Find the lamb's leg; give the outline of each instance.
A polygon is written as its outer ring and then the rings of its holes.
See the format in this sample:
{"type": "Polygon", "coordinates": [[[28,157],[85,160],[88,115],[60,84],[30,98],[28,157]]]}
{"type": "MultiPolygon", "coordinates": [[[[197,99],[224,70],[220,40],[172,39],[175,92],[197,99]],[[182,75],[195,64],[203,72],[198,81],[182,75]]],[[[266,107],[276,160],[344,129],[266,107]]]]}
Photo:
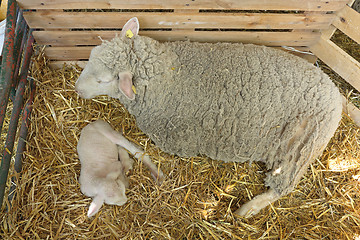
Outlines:
{"type": "Polygon", "coordinates": [[[123,147],[119,146],[118,147],[118,152],[121,164],[122,164],[124,173],[127,173],[131,168],[132,170],[133,164],[133,160],[130,158],[128,153],[123,147]]]}
{"type": "Polygon", "coordinates": [[[112,136],[111,136],[116,144],[121,146],[128,150],[129,152],[135,156],[138,160],[143,162],[149,169],[153,178],[160,184],[162,183],[164,179],[164,175],[162,171],[153,163],[148,155],[144,153],[144,151],[139,148],[134,144],[129,141],[124,137],[120,134],[115,131],[114,132],[112,136]]]}
{"type": "Polygon", "coordinates": [[[134,155],[134,157],[143,162],[149,169],[153,178],[157,181],[158,185],[162,183],[164,179],[164,175],[160,168],[159,170],[156,165],[152,162],[150,158],[144,151],[139,148],[134,144],[127,140],[123,135],[116,131],[111,128],[110,125],[99,122],[100,123],[92,125],[99,131],[99,132],[105,136],[111,141],[116,144],[126,149],[132,154],[134,155]]]}
{"type": "Polygon", "coordinates": [[[235,211],[235,214],[241,216],[245,217],[249,217],[258,213],[259,213],[259,211],[267,206],[271,203],[277,200],[282,196],[278,195],[275,190],[271,189],[266,192],[262,194],[258,195],[235,211]]]}

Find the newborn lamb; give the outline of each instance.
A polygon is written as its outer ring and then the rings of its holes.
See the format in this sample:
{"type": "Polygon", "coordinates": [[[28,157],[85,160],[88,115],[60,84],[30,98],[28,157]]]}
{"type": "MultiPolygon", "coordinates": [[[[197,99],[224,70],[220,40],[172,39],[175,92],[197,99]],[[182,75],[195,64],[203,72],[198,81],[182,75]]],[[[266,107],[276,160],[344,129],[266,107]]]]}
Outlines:
{"type": "MultiPolygon", "coordinates": [[[[127,199],[125,194],[125,190],[129,185],[128,180],[125,174],[129,169],[132,169],[133,161],[127,152],[124,148],[128,149],[138,159],[142,158],[143,152],[117,132],[111,128],[109,124],[102,120],[97,120],[83,128],[78,142],[77,149],[81,165],[81,170],[79,180],[81,190],[84,195],[93,198],[87,214],[90,217],[97,213],[104,202],[108,204],[121,206],[126,203],[127,199]]],[[[143,158],[143,163],[149,167],[153,176],[161,181],[163,176],[162,172],[158,172],[157,167],[151,162],[149,157],[145,155],[143,158]]]]}

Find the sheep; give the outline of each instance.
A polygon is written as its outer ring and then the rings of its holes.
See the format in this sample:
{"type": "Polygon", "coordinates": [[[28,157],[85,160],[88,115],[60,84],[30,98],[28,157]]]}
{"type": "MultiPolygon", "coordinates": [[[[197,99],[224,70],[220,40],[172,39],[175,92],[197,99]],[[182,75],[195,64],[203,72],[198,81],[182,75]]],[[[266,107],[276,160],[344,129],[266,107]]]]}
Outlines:
{"type": "MultiPolygon", "coordinates": [[[[127,198],[124,191],[129,187],[129,183],[125,173],[132,168],[133,162],[128,153],[124,148],[128,149],[135,157],[139,158],[143,155],[143,151],[138,148],[127,140],[119,133],[112,129],[108,123],[102,120],[98,120],[89,124],[82,129],[78,143],[77,148],[78,153],[81,164],[81,168],[79,180],[81,192],[88,197],[93,197],[93,201],[90,205],[87,216],[91,217],[98,212],[104,202],[108,204],[121,206],[127,202],[127,198]]],[[[151,162],[149,157],[145,155],[142,161],[149,167],[154,178],[162,182],[163,173],[158,171],[156,166],[151,162]]]]}
{"type": "Polygon", "coordinates": [[[200,43],[187,41],[167,42],[161,43],[151,38],[137,35],[139,25],[137,19],[133,18],[124,26],[121,34],[110,41],[106,41],[92,50],[89,60],[75,84],[75,89],[81,97],[86,99],[105,94],[119,100],[136,119],[138,127],[151,138],[156,145],[165,152],[183,157],[205,155],[213,159],[234,162],[257,161],[264,162],[268,171],[264,183],[269,189],[240,207],[234,214],[248,217],[254,215],[271,203],[292,191],[313,160],[321,154],[336,130],[341,119],[342,99],[338,89],[325,73],[303,59],[283,51],[263,46],[237,43],[200,43]]]}

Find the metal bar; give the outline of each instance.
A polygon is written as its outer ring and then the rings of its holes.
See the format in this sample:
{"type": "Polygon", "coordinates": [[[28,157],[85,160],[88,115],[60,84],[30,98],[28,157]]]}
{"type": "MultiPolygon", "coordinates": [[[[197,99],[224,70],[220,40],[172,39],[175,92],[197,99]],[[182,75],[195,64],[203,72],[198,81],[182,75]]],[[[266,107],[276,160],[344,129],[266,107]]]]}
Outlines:
{"type": "Polygon", "coordinates": [[[14,71],[12,74],[12,78],[13,80],[11,85],[10,96],[10,100],[14,100],[16,88],[18,82],[19,66],[20,68],[22,58],[21,57],[23,50],[23,48],[26,42],[27,38],[27,25],[25,20],[22,14],[22,12],[20,9],[17,24],[15,32],[14,49],[14,62],[15,66],[14,71]]]}
{"type": "MultiPolygon", "coordinates": [[[[15,161],[14,168],[17,173],[20,173],[22,169],[22,159],[24,150],[26,145],[26,141],[28,133],[28,127],[30,123],[30,117],[33,106],[33,103],[36,90],[36,85],[33,79],[28,77],[28,81],[30,85],[30,96],[23,110],[22,122],[19,133],[19,137],[17,149],[15,157],[15,161]]],[[[16,184],[17,180],[15,176],[11,178],[11,183],[8,200],[9,199],[10,204],[15,195],[16,191],[16,184]]]]}
{"type": "Polygon", "coordinates": [[[32,53],[33,50],[32,47],[34,39],[30,31],[21,68],[20,80],[17,89],[14,103],[10,120],[9,128],[3,152],[3,156],[0,167],[0,206],[2,205],[8,174],[15,138],[21,110],[23,105],[23,97],[25,89],[27,76],[32,53]]]}
{"type": "Polygon", "coordinates": [[[31,91],[29,99],[24,108],[23,113],[23,118],[19,134],[19,138],[17,150],[15,157],[15,168],[16,172],[21,172],[22,168],[22,161],[21,163],[22,155],[23,153],[25,148],[27,135],[28,131],[28,127],[30,123],[30,117],[33,106],[34,96],[35,98],[36,85],[33,79],[31,77],[29,81],[30,85],[30,91],[31,91]]]}
{"type": "Polygon", "coordinates": [[[14,55],[13,55],[15,30],[16,18],[16,0],[8,0],[7,18],[5,36],[5,41],[3,50],[2,69],[0,76],[0,134],[1,132],[6,112],[7,104],[8,104],[10,88],[12,80],[11,77],[14,67],[14,55]]]}

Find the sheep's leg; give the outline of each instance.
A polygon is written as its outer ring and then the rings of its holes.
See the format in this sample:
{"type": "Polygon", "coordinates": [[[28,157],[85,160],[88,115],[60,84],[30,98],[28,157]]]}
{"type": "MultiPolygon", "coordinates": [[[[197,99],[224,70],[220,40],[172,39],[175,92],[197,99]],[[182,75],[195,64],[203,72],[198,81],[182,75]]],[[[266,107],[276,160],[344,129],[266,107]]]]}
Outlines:
{"type": "Polygon", "coordinates": [[[283,195],[292,190],[294,182],[291,182],[290,177],[291,168],[297,167],[296,161],[300,159],[300,151],[303,146],[302,141],[301,141],[304,136],[305,130],[308,125],[308,120],[310,120],[306,118],[298,124],[294,132],[292,138],[290,138],[287,144],[287,150],[288,152],[296,146],[294,151],[296,152],[293,157],[287,156],[288,161],[292,163],[287,165],[284,159],[280,162],[277,161],[278,165],[273,166],[273,172],[269,173],[268,177],[265,181],[270,188],[267,192],[257,196],[239,208],[235,213],[235,214],[248,217],[256,214],[271,203],[277,200],[283,195]],[[281,179],[276,181],[276,178],[281,179]],[[279,192],[284,193],[279,195],[279,192]],[[276,187],[277,191],[273,189],[276,187]],[[286,189],[286,192],[283,190],[286,189]]]}
{"type": "Polygon", "coordinates": [[[265,180],[265,184],[271,188],[268,191],[255,197],[237,210],[235,214],[248,217],[256,214],[271,203],[279,199],[293,190],[314,158],[315,157],[320,155],[326,146],[336,129],[338,123],[338,119],[334,118],[332,123],[330,125],[320,125],[315,118],[304,118],[295,128],[291,137],[286,144],[282,148],[287,150],[283,156],[278,156],[278,159],[283,159],[280,161],[276,161],[274,165],[271,166],[272,169],[265,180]]]}
{"type": "Polygon", "coordinates": [[[266,192],[257,196],[245,204],[235,211],[235,214],[241,216],[245,217],[249,217],[256,214],[260,212],[260,210],[264,208],[281,197],[279,194],[277,194],[275,190],[271,189],[266,192]]]}

